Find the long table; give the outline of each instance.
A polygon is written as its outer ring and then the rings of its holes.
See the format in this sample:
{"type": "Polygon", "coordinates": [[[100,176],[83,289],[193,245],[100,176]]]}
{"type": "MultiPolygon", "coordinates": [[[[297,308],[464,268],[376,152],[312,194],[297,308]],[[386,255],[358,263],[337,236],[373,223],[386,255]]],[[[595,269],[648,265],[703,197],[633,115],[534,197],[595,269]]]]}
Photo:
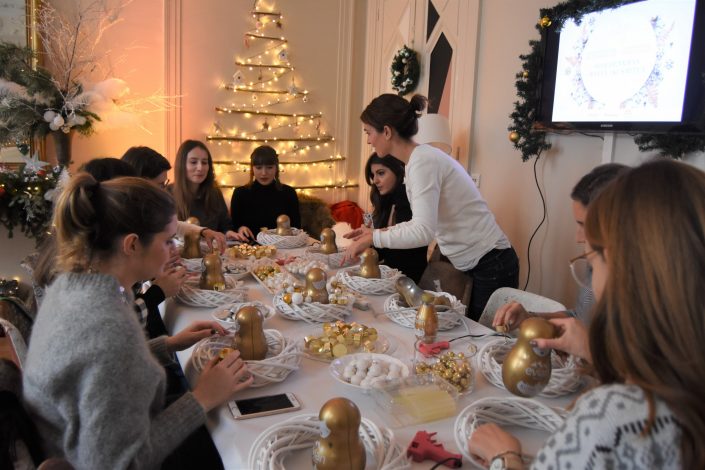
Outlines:
{"type": "MultiPolygon", "coordinates": [[[[332,397],[345,397],[356,403],[364,417],[370,419],[379,426],[390,426],[382,419],[372,396],[358,389],[338,382],[329,372],[329,364],[304,357],[298,370],[291,373],[283,382],[243,391],[236,398],[244,398],[293,392],[303,404],[300,411],[235,421],[227,406],[222,406],[209,414],[207,426],[219,451],[226,469],[247,469],[249,451],[256,438],[268,427],[298,414],[317,414],[324,403],[332,397]]],[[[368,311],[355,310],[348,320],[375,327],[397,347],[391,355],[410,364],[414,356],[414,331],[394,323],[384,314],[383,305],[387,296],[367,296],[372,308],[368,311]]],[[[392,428],[397,442],[406,449],[417,431],[437,432],[436,438],[449,452],[460,453],[454,438],[454,417],[410,427],[392,428]]],[[[170,333],[178,332],[194,321],[211,319],[214,309],[188,307],[169,299],[164,314],[165,322],[170,333]]],[[[474,388],[472,392],[461,395],[458,404],[459,411],[479,398],[490,396],[512,396],[509,392],[495,387],[486,380],[473,360],[474,388]]],[[[299,340],[305,335],[320,331],[321,326],[308,324],[302,321],[292,321],[276,315],[265,321],[265,328],[278,330],[288,338],[299,340]]],[[[467,334],[491,334],[491,330],[466,318],[465,324],[439,334],[439,341],[467,334]]],[[[534,453],[546,437],[546,433],[517,429],[509,429],[520,438],[525,452],[534,453]]],[[[271,305],[272,297],[252,276],[244,277],[249,300],[257,300],[271,305]]],[[[197,375],[190,360],[193,347],[177,354],[190,383],[194,385],[197,375]]],[[[291,468],[311,468],[310,452],[297,452],[290,455],[291,468]]],[[[480,347],[493,337],[479,339],[464,339],[453,342],[452,351],[467,352],[471,342],[480,347]]],[[[574,395],[555,399],[539,399],[551,407],[564,407],[573,400],[574,395]]],[[[300,255],[303,250],[279,250],[278,256],[300,255]]],[[[428,469],[434,464],[431,460],[413,464],[413,468],[428,469]]],[[[464,459],[463,468],[472,468],[464,459]]]]}

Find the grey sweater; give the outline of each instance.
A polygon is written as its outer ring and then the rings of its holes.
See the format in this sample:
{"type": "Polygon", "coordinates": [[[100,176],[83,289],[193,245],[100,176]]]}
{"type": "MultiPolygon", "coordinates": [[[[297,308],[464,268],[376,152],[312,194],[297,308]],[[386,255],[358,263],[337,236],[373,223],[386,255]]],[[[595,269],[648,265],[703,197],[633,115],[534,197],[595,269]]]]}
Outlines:
{"type": "Polygon", "coordinates": [[[147,343],[132,307],[132,296],[122,293],[116,279],[105,274],[61,274],[47,291],[32,332],[23,381],[25,404],[34,418],[49,456],[64,456],[78,469],[154,468],[192,432],[206,421],[204,410],[191,393],[187,393],[164,410],[165,374],[157,359],[165,363],[170,360],[164,336],[147,343]]]}

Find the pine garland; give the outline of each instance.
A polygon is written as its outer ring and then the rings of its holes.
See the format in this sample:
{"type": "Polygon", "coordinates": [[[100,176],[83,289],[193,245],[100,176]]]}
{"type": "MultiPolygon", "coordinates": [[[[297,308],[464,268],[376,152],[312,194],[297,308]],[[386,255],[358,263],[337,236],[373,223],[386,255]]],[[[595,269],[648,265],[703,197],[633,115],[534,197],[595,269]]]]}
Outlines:
{"type": "MultiPolygon", "coordinates": [[[[522,161],[526,161],[551,148],[551,143],[546,140],[546,131],[535,127],[535,115],[538,104],[538,96],[537,92],[544,59],[544,53],[540,40],[529,40],[531,53],[519,56],[522,62],[522,71],[516,74],[515,84],[518,100],[514,102],[514,110],[510,115],[512,122],[508,129],[510,131],[509,138],[522,155],[522,161]]],[[[557,24],[559,28],[566,20],[573,19],[579,24],[584,15],[603,9],[614,8],[641,0],[570,0],[558,4],[552,8],[540,9],[540,19],[535,26],[539,33],[552,24],[557,24]]],[[[690,152],[705,151],[705,134],[691,135],[661,134],[637,134],[634,140],[641,152],[658,150],[660,155],[679,159],[690,152]]]]}
{"type": "Polygon", "coordinates": [[[391,66],[391,81],[392,87],[400,95],[405,95],[415,90],[418,84],[420,73],[420,67],[417,52],[404,45],[394,56],[391,66]]]}

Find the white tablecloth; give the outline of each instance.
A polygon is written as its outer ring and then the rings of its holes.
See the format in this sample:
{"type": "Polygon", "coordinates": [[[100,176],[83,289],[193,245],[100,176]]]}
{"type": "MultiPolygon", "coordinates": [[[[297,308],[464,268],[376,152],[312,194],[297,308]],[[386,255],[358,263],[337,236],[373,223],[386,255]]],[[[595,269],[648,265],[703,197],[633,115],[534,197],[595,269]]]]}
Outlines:
{"type": "MultiPolygon", "coordinates": [[[[298,411],[244,420],[235,420],[226,405],[209,414],[207,426],[220,453],[226,469],[246,469],[250,447],[259,434],[270,426],[301,413],[318,413],[322,405],[332,397],[347,397],[358,405],[363,416],[382,426],[389,426],[382,419],[373,398],[357,389],[338,382],[330,375],[328,363],[303,358],[299,371],[293,371],[284,382],[241,392],[236,398],[243,398],[289,392],[293,392],[302,403],[302,409],[298,411]]],[[[414,331],[394,323],[383,314],[383,304],[387,296],[367,296],[373,310],[363,311],[355,309],[348,321],[356,321],[368,326],[374,326],[397,347],[391,355],[411,364],[413,356],[414,331]]],[[[406,449],[417,431],[437,432],[436,439],[449,451],[459,453],[454,437],[453,428],[455,417],[405,428],[392,428],[398,443],[406,449]]],[[[212,319],[213,309],[188,307],[169,299],[164,317],[169,333],[178,332],[195,320],[212,319]]],[[[490,396],[511,396],[509,392],[497,388],[487,382],[473,361],[475,376],[474,391],[461,396],[458,405],[458,412],[479,398],[490,396]]],[[[308,333],[321,330],[320,325],[310,325],[303,322],[287,320],[278,315],[265,321],[265,328],[278,330],[288,338],[299,339],[308,333]]],[[[445,340],[465,334],[484,334],[493,332],[473,321],[466,319],[466,325],[439,334],[439,340],[445,340]]],[[[509,429],[520,438],[525,452],[534,452],[546,437],[545,433],[514,429],[509,429]]],[[[245,277],[245,286],[248,290],[248,300],[259,300],[271,305],[271,296],[251,277],[245,277]]],[[[191,384],[195,384],[196,374],[190,360],[192,348],[178,353],[178,357],[191,384]]],[[[466,351],[470,340],[478,347],[493,338],[468,340],[464,339],[451,343],[453,351],[466,351]]],[[[292,455],[291,468],[304,468],[311,461],[309,455],[292,455]]],[[[564,407],[573,400],[574,395],[558,399],[540,399],[549,406],[564,407]]],[[[280,250],[278,256],[298,255],[303,250],[280,250]]],[[[414,465],[414,468],[430,468],[434,463],[429,460],[414,465]]],[[[473,468],[464,459],[463,468],[473,468]]]]}

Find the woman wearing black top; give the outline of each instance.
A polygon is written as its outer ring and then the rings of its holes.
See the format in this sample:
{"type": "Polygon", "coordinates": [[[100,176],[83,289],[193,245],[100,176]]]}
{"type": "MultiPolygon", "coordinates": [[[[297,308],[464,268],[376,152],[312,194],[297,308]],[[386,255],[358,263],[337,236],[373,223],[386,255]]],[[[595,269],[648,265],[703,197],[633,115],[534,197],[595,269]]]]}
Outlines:
{"type": "MultiPolygon", "coordinates": [[[[385,228],[411,219],[412,215],[410,204],[407,197],[404,181],[404,163],[391,155],[381,158],[374,152],[369,158],[365,167],[366,180],[371,189],[370,199],[374,208],[373,217],[374,228],[385,228]]],[[[418,283],[427,265],[427,256],[428,246],[409,249],[399,249],[377,248],[380,258],[386,265],[400,270],[406,275],[418,283]]]]}
{"type": "Polygon", "coordinates": [[[238,238],[244,240],[253,239],[261,227],[276,228],[276,220],[279,215],[285,214],[289,216],[292,227],[301,228],[298,198],[293,188],[279,182],[279,164],[277,152],[272,147],[264,145],[255,149],[251,155],[250,183],[244,186],[238,187],[233,193],[230,207],[233,226],[237,230],[238,238]]]}

